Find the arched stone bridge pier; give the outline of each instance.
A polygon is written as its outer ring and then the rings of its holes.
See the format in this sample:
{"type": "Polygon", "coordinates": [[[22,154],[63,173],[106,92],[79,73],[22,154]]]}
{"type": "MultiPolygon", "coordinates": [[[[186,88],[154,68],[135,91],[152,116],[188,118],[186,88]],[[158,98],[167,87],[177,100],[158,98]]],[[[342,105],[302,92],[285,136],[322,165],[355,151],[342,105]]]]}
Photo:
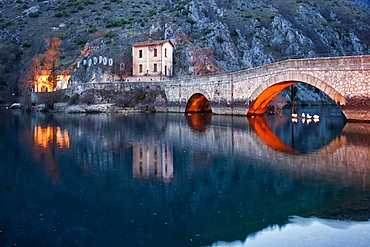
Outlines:
{"type": "Polygon", "coordinates": [[[319,89],[328,95],[342,110],[347,119],[370,120],[370,56],[355,56],[351,57],[334,57],[288,60],[264,66],[236,72],[207,76],[192,77],[164,82],[168,103],[169,112],[211,111],[217,114],[244,115],[260,115],[264,113],[268,105],[274,97],[286,87],[301,82],[309,84],[319,89]]]}

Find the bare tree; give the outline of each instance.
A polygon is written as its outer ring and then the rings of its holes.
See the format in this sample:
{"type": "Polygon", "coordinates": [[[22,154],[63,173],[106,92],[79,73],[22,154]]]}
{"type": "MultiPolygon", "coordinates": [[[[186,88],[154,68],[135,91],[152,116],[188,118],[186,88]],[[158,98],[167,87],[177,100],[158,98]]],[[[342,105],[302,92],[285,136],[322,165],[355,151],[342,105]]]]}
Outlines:
{"type": "Polygon", "coordinates": [[[64,96],[64,95],[63,91],[59,90],[56,90],[58,91],[45,93],[45,92],[37,94],[37,102],[40,104],[45,104],[46,108],[46,110],[53,110],[54,108],[54,104],[61,101],[64,96]]]}
{"type": "Polygon", "coordinates": [[[132,58],[130,52],[125,52],[127,53],[122,53],[115,56],[113,59],[115,61],[113,65],[110,70],[112,74],[119,77],[120,82],[121,81],[126,77],[131,75],[132,67],[132,58]]]}
{"type": "Polygon", "coordinates": [[[57,38],[46,39],[47,46],[44,52],[39,54],[35,56],[31,65],[33,67],[29,70],[31,74],[34,73],[33,78],[35,83],[38,75],[45,73],[49,75],[46,83],[50,90],[54,91],[56,87],[59,80],[58,79],[57,63],[58,61],[60,48],[62,43],[61,39],[57,38]]]}
{"type": "Polygon", "coordinates": [[[208,47],[201,48],[203,49],[195,48],[192,52],[192,58],[193,58],[190,64],[190,65],[194,67],[194,75],[206,74],[220,72],[225,71],[217,64],[213,55],[213,51],[208,47]]]}
{"type": "Polygon", "coordinates": [[[269,108],[270,110],[276,113],[280,116],[282,116],[281,109],[286,105],[287,101],[287,99],[283,97],[279,96],[275,96],[271,102],[270,101],[269,108]]]}

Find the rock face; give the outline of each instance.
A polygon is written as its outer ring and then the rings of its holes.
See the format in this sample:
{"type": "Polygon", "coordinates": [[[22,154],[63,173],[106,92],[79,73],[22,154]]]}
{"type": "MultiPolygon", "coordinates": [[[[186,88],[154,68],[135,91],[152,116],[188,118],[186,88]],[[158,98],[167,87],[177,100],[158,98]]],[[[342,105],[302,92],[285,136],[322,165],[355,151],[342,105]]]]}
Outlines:
{"type": "MultiPolygon", "coordinates": [[[[263,65],[288,58],[321,56],[319,54],[329,55],[355,54],[370,53],[370,10],[368,0],[354,0],[358,3],[341,0],[318,1],[288,0],[251,1],[241,0],[161,0],[135,1],[117,0],[113,1],[81,0],[38,1],[32,0],[25,3],[21,1],[3,1],[0,5],[1,18],[0,49],[6,52],[8,43],[17,44],[25,70],[34,55],[45,50],[44,38],[61,37],[63,44],[59,64],[71,68],[76,66],[77,58],[109,57],[114,59],[114,64],[124,64],[127,71],[131,69],[131,44],[148,39],[170,39],[175,46],[175,76],[194,75],[239,70],[263,65]],[[83,52],[83,46],[88,42],[94,49],[87,53],[83,52]]],[[[111,80],[113,76],[118,74],[117,69],[93,67],[78,75],[78,81],[87,82],[102,80],[111,80]]],[[[2,61],[7,61],[14,55],[1,52],[2,61]]],[[[5,73],[2,69],[8,66],[0,66],[1,76],[5,73]]],[[[122,79],[122,74],[112,80],[122,79]]]]}

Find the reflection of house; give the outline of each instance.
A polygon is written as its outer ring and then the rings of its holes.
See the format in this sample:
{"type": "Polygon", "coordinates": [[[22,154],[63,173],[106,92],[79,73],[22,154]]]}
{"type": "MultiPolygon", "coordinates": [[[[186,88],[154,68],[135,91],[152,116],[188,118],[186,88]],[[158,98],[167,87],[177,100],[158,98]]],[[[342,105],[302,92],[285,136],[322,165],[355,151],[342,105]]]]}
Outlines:
{"type": "MultiPolygon", "coordinates": [[[[47,74],[43,74],[41,75],[37,75],[36,78],[35,86],[34,88],[35,92],[47,92],[54,91],[56,90],[52,90],[50,86],[50,82],[48,82],[48,79],[49,75],[47,74]]],[[[59,74],[57,77],[57,84],[55,88],[56,89],[64,89],[68,87],[68,81],[71,76],[71,75],[67,74],[59,74]]]]}
{"type": "Polygon", "coordinates": [[[60,148],[69,148],[70,146],[70,142],[69,137],[68,130],[63,130],[59,127],[46,126],[44,127],[37,125],[34,128],[34,142],[36,146],[39,146],[45,149],[49,147],[51,144],[55,144],[60,148]]]}
{"type": "Polygon", "coordinates": [[[57,181],[60,177],[60,173],[58,165],[56,161],[55,155],[55,151],[58,149],[70,148],[70,140],[68,130],[63,130],[59,127],[35,125],[34,130],[33,137],[35,157],[36,160],[43,163],[48,174],[53,181],[57,181]]]}
{"type": "Polygon", "coordinates": [[[172,76],[173,72],[173,47],[172,43],[168,40],[159,40],[155,41],[150,39],[145,42],[138,42],[133,44],[132,48],[133,64],[133,76],[142,76],[146,75],[155,76],[172,76]]]}
{"type": "Polygon", "coordinates": [[[133,174],[134,178],[141,178],[148,179],[150,178],[163,179],[164,182],[169,182],[173,177],[173,165],[172,154],[171,150],[167,145],[161,144],[154,144],[149,142],[147,143],[138,143],[134,145],[133,150],[133,174]]]}

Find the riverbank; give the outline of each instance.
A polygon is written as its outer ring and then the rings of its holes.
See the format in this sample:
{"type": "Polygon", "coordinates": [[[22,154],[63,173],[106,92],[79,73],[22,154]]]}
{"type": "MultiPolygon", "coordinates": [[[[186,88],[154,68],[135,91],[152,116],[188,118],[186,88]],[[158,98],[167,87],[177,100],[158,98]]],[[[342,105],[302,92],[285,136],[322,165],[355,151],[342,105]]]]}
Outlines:
{"type": "MultiPolygon", "coordinates": [[[[123,107],[113,103],[97,104],[86,105],[84,104],[72,105],[68,105],[68,103],[58,103],[54,105],[53,110],[48,110],[48,112],[57,113],[61,113],[59,112],[65,113],[76,114],[81,113],[85,114],[104,113],[132,113],[155,112],[166,112],[167,108],[160,105],[153,105],[144,107],[140,106],[134,107],[123,107]]],[[[35,111],[44,111],[43,106],[39,105],[35,111]]]]}

